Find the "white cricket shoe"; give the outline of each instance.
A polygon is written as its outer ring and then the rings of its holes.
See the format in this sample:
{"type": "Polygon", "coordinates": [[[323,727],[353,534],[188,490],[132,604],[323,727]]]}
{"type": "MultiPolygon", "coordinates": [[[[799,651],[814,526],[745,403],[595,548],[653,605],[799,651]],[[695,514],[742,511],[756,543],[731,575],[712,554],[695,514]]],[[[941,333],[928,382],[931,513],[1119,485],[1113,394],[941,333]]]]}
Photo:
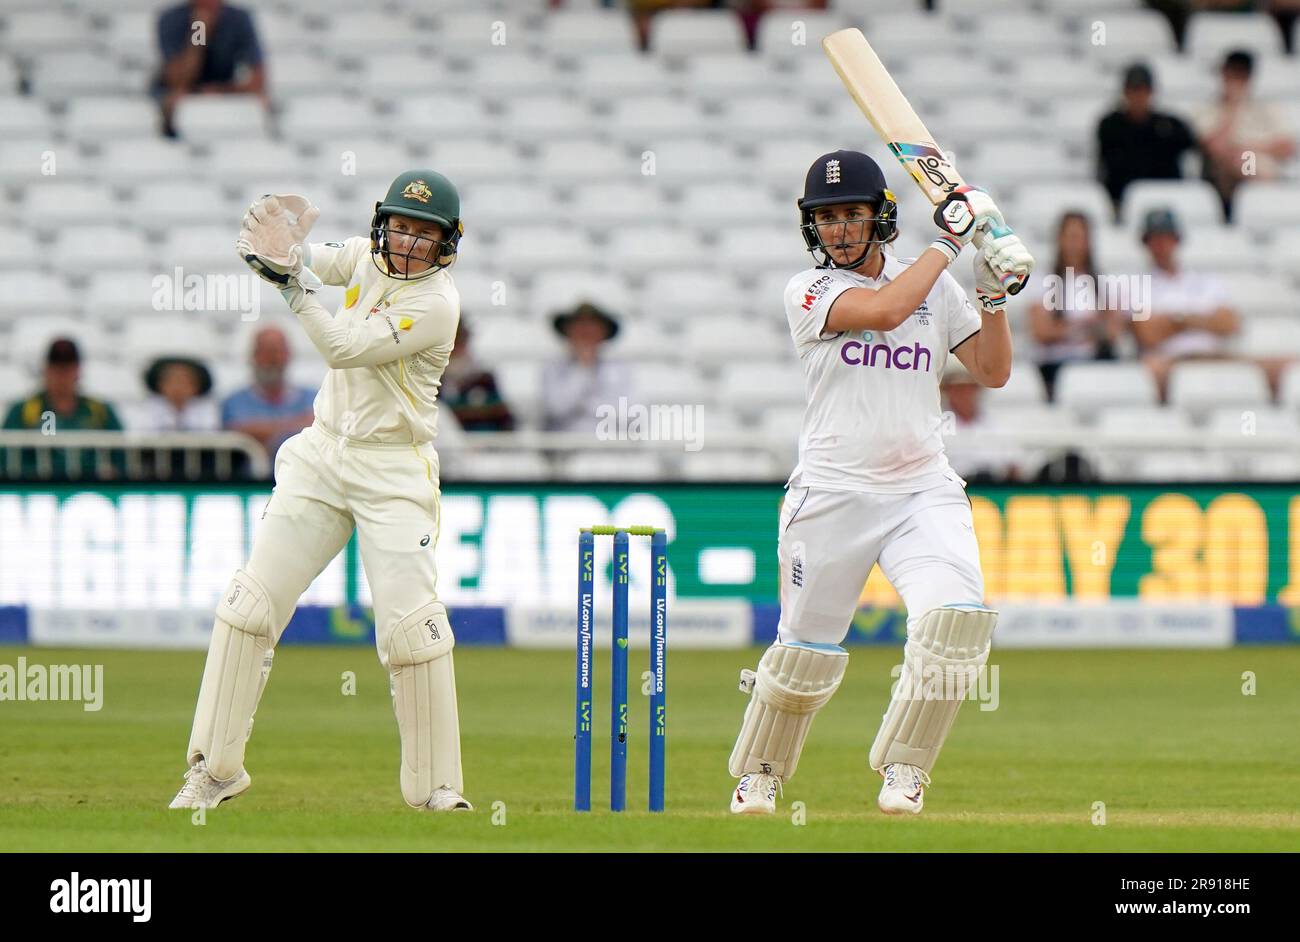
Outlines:
{"type": "Polygon", "coordinates": [[[924,786],[930,784],[930,778],[926,772],[912,765],[901,763],[891,763],[882,770],[884,784],[878,797],[878,806],[885,814],[919,814],[923,807],[924,786]]]}
{"type": "Polygon", "coordinates": [[[226,800],[240,795],[251,786],[251,778],[245,770],[241,769],[238,775],[226,781],[218,781],[208,771],[204,760],[200,760],[185,773],[185,783],[170,804],[168,809],[188,809],[211,808],[226,800]]]}
{"type": "Polygon", "coordinates": [[[775,775],[770,773],[770,766],[764,765],[762,771],[755,773],[747,773],[742,776],[733,791],[730,809],[733,814],[774,814],[776,809],[776,796],[781,786],[780,779],[775,775]]]}
{"type": "Polygon", "coordinates": [[[473,811],[472,805],[454,789],[449,786],[444,785],[435,790],[433,794],[423,808],[433,811],[473,811]]]}

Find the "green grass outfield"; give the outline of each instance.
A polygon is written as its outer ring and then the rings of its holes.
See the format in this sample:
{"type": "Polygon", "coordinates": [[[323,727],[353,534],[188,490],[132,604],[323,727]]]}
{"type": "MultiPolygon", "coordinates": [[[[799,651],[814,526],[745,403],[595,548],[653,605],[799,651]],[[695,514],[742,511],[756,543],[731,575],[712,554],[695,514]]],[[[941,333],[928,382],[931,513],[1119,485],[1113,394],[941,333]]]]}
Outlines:
{"type": "MultiPolygon", "coordinates": [[[[669,659],[668,813],[651,816],[645,809],[647,699],[638,692],[646,652],[634,651],[628,814],[608,813],[608,688],[598,687],[592,815],[572,813],[573,654],[463,647],[456,651],[467,793],[477,807],[473,815],[425,815],[405,808],[397,783],[398,742],[385,676],[370,648],[281,647],[247,755],[254,786],[241,797],[209,812],[204,826],[164,808],[179,785],[203,653],[0,648],[0,664],[103,663],[105,707],[95,714],[74,703],[0,702],[0,849],[38,851],[830,850],[843,851],[1300,851],[1300,648],[1247,647],[1223,651],[997,651],[1001,704],[994,712],[966,703],[940,760],[920,819],[886,818],[873,805],[880,781],[866,766],[867,750],[888,695],[889,669],[901,652],[878,648],[854,649],[842,689],[817,718],[797,775],[771,819],[734,818],[726,812],[731,781],[725,766],[746,698],[735,688],[740,667],[754,665],[759,651],[671,652],[669,659]],[[1257,695],[1242,695],[1242,672],[1256,672],[1257,695]],[[356,673],[357,695],[341,695],[344,671],[356,673]],[[1106,825],[1093,825],[1093,802],[1105,802],[1106,825]]],[[[608,651],[597,662],[607,681],[608,651]]]]}

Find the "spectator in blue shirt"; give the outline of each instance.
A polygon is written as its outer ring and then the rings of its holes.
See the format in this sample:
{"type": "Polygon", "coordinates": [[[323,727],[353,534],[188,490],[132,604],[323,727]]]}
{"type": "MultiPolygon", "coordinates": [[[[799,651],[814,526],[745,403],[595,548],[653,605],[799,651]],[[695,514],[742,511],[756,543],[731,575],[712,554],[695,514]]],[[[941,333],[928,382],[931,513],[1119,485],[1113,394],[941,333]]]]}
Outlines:
{"type": "Polygon", "coordinates": [[[186,94],[254,94],[262,97],[265,105],[265,69],[262,52],[251,15],[246,9],[225,4],[220,0],[192,0],[188,3],[165,9],[158,18],[158,41],[163,62],[155,83],[155,93],[161,102],[164,132],[169,136],[176,136],[171,119],[179,102],[186,94]]]}
{"type": "Polygon", "coordinates": [[[273,459],[280,444],[313,422],[314,390],[288,384],[287,375],[290,352],[287,339],[281,329],[270,327],[258,331],[254,337],[251,360],[254,383],[228,397],[222,405],[222,424],[225,429],[245,433],[259,441],[273,459]]]}

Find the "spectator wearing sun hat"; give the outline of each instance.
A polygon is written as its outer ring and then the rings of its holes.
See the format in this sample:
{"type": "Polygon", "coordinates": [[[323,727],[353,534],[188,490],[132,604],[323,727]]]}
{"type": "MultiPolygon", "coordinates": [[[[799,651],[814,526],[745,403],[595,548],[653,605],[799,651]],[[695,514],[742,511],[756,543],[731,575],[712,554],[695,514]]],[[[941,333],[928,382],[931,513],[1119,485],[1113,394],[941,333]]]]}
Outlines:
{"type": "Polygon", "coordinates": [[[619,324],[611,315],[590,303],[584,301],[572,310],[553,317],[553,328],[565,339],[568,349],[564,355],[547,363],[543,370],[543,425],[548,431],[593,432],[597,421],[597,408],[602,405],[617,406],[618,399],[629,397],[631,389],[630,377],[624,364],[613,362],[604,355],[604,345],[618,333],[619,324]]]}

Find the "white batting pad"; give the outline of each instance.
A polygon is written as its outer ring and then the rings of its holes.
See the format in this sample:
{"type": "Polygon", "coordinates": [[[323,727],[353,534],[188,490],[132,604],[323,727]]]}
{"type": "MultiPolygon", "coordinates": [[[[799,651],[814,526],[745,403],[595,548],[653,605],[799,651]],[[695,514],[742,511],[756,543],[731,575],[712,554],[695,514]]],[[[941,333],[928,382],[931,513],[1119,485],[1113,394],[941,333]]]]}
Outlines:
{"type": "Polygon", "coordinates": [[[273,631],[266,591],[256,579],[242,569],[236,572],[218,604],[187,754],[190,765],[204,758],[211,776],[223,781],[237,776],[243,767],[246,740],[251,733],[252,719],[269,673],[273,631]]]}
{"type": "Polygon", "coordinates": [[[737,777],[750,772],[769,771],[785,782],[794,775],[803,746],[815,715],[829,700],[841,682],[847,666],[848,652],[837,645],[777,642],[764,653],[756,672],[742,671],[742,689],[750,689],[752,699],[746,709],[741,730],[729,761],[729,771],[737,777]]]}
{"type": "Polygon", "coordinates": [[[942,608],[930,610],[918,621],[905,646],[903,669],[869,756],[870,766],[877,771],[892,763],[907,763],[930,773],[965,696],[987,661],[993,632],[998,613],[984,608],[942,608]]]}
{"type": "Polygon", "coordinates": [[[390,634],[388,656],[394,707],[401,740],[401,788],[406,802],[413,807],[423,806],[439,786],[448,785],[460,794],[463,790],[458,714],[452,653],[454,640],[445,607],[439,602],[431,602],[404,618],[390,634]]]}

